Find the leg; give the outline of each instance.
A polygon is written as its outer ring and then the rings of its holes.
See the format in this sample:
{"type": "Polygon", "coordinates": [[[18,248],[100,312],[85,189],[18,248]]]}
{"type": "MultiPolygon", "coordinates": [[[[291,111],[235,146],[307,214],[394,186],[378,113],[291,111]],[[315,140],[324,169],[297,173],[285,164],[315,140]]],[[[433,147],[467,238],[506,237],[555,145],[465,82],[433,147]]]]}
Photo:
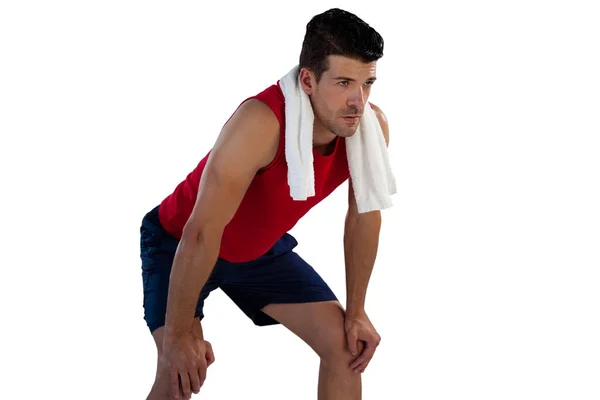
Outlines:
{"type": "MultiPolygon", "coordinates": [[[[158,218],[158,208],[155,208],[144,217],[140,231],[140,254],[142,262],[142,269],[144,318],[157,346],[157,366],[155,380],[147,399],[152,400],[170,399],[169,374],[163,369],[162,356],[162,347],[170,274],[173,261],[179,240],[171,236],[163,229],[158,218]]],[[[216,266],[200,294],[193,323],[193,330],[196,335],[203,339],[203,334],[200,321],[204,316],[203,311],[204,302],[211,292],[220,285],[216,266]]]]}
{"type": "Polygon", "coordinates": [[[256,325],[261,326],[281,323],[302,339],[315,350],[321,360],[319,383],[319,400],[333,400],[337,399],[354,400],[361,398],[361,375],[350,370],[351,355],[347,349],[344,325],[344,311],[333,292],[315,270],[292,249],[298,244],[291,235],[285,234],[264,256],[250,263],[229,266],[220,287],[256,325]]]}
{"type": "Polygon", "coordinates": [[[263,312],[289,329],[310,346],[317,353],[321,360],[319,374],[318,400],[358,400],[362,398],[361,374],[352,371],[349,367],[352,357],[347,348],[344,326],[344,310],[338,301],[291,304],[271,304],[263,308],[263,312]]]}

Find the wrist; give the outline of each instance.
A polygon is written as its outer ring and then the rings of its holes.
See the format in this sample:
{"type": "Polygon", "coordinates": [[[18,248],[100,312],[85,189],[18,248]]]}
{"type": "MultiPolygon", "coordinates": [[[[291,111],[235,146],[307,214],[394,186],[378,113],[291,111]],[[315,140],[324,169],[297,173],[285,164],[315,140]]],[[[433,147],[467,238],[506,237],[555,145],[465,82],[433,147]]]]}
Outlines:
{"type": "Polygon", "coordinates": [[[186,329],[183,327],[166,324],[165,326],[164,333],[164,341],[172,341],[176,340],[182,336],[187,332],[191,330],[192,329],[186,329]]]}
{"type": "Polygon", "coordinates": [[[346,318],[354,318],[366,316],[366,313],[363,306],[348,306],[346,312],[346,318]]]}

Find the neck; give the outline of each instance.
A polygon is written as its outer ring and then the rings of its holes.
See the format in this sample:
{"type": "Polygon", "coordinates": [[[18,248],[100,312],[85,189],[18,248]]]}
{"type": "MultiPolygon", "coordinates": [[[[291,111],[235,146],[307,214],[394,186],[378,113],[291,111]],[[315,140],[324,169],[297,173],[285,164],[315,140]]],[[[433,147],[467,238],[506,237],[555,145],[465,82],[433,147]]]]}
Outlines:
{"type": "Polygon", "coordinates": [[[322,124],[319,120],[315,118],[313,133],[313,147],[316,149],[326,147],[332,143],[336,139],[336,135],[335,135],[322,124]]]}
{"type": "Polygon", "coordinates": [[[323,128],[322,130],[318,130],[316,126],[313,132],[313,147],[316,152],[321,155],[326,156],[332,154],[335,148],[335,143],[337,136],[331,132],[323,128]]]}

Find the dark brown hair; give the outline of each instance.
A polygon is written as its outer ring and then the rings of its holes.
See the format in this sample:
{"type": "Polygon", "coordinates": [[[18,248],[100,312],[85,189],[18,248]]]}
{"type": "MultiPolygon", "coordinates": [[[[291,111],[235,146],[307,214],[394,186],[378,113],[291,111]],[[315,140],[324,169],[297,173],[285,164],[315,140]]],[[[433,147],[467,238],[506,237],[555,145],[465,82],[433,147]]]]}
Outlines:
{"type": "Polygon", "coordinates": [[[364,62],[376,61],[382,57],[384,42],[382,36],[365,22],[354,14],[337,8],[333,8],[313,17],[307,25],[299,62],[299,69],[306,67],[316,75],[317,82],[321,79],[322,73],[328,70],[327,55],[339,55],[360,60],[364,62]]]}

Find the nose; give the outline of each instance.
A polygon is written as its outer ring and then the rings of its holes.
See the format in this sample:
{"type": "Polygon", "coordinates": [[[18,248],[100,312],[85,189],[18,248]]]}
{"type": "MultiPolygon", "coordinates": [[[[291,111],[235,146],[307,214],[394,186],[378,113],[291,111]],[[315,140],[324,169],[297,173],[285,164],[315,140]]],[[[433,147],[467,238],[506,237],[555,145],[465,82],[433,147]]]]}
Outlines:
{"type": "Polygon", "coordinates": [[[352,94],[348,99],[347,104],[349,106],[351,106],[357,108],[358,110],[362,110],[366,101],[365,94],[362,86],[359,86],[352,94]]]}

